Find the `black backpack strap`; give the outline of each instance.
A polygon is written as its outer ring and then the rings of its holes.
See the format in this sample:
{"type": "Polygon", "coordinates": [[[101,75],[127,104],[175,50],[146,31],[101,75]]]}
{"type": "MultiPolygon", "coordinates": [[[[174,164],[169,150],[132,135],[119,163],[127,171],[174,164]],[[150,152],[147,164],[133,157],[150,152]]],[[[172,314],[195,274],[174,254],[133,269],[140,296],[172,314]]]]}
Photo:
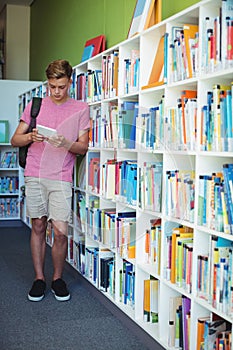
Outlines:
{"type": "Polygon", "coordinates": [[[43,98],[37,97],[33,97],[32,101],[31,110],[31,120],[29,128],[29,132],[33,130],[32,129],[36,127],[36,118],[38,115],[40,110],[42,99],[43,98]]]}

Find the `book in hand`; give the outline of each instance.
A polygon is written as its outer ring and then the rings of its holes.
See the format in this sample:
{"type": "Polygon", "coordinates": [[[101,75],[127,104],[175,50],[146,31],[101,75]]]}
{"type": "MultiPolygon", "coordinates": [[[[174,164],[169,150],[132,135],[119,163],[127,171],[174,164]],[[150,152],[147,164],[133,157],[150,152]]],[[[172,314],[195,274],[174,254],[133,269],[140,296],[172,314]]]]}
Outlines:
{"type": "Polygon", "coordinates": [[[57,134],[57,133],[56,129],[51,128],[41,125],[37,124],[36,128],[37,128],[39,134],[43,135],[45,137],[50,137],[56,134],[57,134]]]}

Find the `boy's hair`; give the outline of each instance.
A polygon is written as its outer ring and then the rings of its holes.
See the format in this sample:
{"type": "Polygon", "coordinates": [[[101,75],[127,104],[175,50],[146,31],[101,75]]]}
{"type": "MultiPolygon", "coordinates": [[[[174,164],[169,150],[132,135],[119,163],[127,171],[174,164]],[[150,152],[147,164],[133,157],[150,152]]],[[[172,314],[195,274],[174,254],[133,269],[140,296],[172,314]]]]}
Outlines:
{"type": "Polygon", "coordinates": [[[68,77],[70,79],[72,75],[72,71],[73,71],[72,67],[67,60],[56,60],[52,62],[51,62],[46,69],[46,73],[47,79],[59,79],[64,77],[68,77]]]}

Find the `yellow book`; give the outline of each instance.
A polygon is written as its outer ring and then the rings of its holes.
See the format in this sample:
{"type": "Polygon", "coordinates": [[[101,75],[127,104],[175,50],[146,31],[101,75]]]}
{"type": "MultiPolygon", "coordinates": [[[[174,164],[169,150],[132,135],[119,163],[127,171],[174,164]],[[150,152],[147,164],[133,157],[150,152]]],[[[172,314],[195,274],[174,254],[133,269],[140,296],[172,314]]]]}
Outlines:
{"type": "Polygon", "coordinates": [[[145,322],[149,322],[150,320],[150,284],[151,282],[149,278],[148,280],[144,280],[144,300],[143,304],[144,316],[144,320],[145,322]]]}
{"type": "Polygon", "coordinates": [[[171,263],[171,283],[176,283],[176,259],[177,243],[177,239],[181,237],[184,238],[188,238],[193,236],[193,231],[187,231],[192,229],[185,227],[180,227],[182,228],[177,228],[173,229],[172,236],[172,244],[171,263]]]}

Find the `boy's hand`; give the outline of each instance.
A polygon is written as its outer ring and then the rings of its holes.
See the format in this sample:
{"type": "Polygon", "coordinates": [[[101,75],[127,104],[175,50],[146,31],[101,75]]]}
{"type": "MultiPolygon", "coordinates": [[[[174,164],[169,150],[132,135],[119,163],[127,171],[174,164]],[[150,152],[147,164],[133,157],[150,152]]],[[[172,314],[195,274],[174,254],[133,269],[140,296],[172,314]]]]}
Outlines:
{"type": "Polygon", "coordinates": [[[46,139],[43,135],[39,134],[37,129],[35,127],[32,131],[31,135],[32,141],[33,142],[42,142],[46,139]]]}
{"type": "Polygon", "coordinates": [[[68,140],[62,135],[57,135],[57,134],[45,139],[48,140],[46,141],[52,145],[52,146],[57,147],[57,148],[62,147],[68,150],[69,150],[72,145],[73,142],[72,142],[68,140]]]}

